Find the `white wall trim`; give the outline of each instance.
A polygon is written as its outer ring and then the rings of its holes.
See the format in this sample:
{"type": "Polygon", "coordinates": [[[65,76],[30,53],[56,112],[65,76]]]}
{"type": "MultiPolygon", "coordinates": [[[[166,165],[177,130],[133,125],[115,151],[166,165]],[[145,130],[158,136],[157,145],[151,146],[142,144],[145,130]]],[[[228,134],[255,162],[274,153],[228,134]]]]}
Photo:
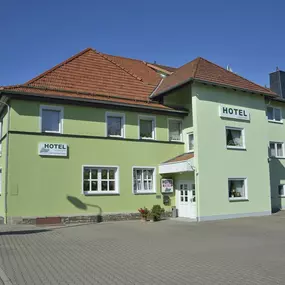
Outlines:
{"type": "Polygon", "coordinates": [[[138,139],[141,140],[156,140],[156,116],[151,116],[143,115],[139,114],[138,117],[138,139]],[[140,135],[140,121],[141,119],[152,120],[152,138],[141,138],[140,135]]]}
{"type": "Polygon", "coordinates": [[[167,119],[168,136],[168,141],[181,142],[183,141],[183,121],[184,120],[175,118],[169,117],[167,119]],[[176,121],[180,122],[181,125],[179,126],[181,127],[180,132],[180,140],[170,140],[170,121],[176,121]]]}
{"type": "Polygon", "coordinates": [[[119,166],[115,165],[93,165],[84,164],[81,168],[81,194],[86,195],[84,196],[100,195],[98,196],[109,195],[116,195],[120,194],[120,181],[119,170],[119,166]],[[85,193],[83,185],[84,177],[84,168],[95,168],[108,169],[112,168],[116,169],[115,176],[115,191],[99,191],[95,192],[90,191],[86,191],[85,193]]]}
{"type": "MultiPolygon", "coordinates": [[[[155,166],[132,166],[132,180],[131,178],[132,186],[131,184],[132,193],[135,195],[154,194],[158,193],[157,192],[156,186],[157,186],[156,168],[155,166]],[[133,173],[134,169],[153,169],[153,190],[151,191],[141,191],[137,192],[135,191],[133,186],[134,184],[134,177],[133,173]]],[[[142,178],[142,182],[143,184],[143,180],[142,178]]]]}
{"type": "Polygon", "coordinates": [[[61,112],[60,113],[60,121],[59,132],[49,131],[45,131],[45,133],[63,133],[63,129],[64,113],[64,108],[63,106],[45,105],[40,105],[40,113],[39,120],[40,132],[43,132],[42,127],[42,113],[43,109],[48,110],[52,110],[61,112]]]}

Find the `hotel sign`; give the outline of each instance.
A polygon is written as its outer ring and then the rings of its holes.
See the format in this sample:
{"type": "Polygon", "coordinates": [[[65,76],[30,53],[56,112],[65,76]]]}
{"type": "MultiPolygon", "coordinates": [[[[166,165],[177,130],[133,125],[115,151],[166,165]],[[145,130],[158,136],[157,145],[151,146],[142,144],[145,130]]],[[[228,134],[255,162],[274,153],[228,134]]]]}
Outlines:
{"type": "Polygon", "coordinates": [[[219,114],[221,118],[230,118],[240,120],[250,121],[250,116],[249,112],[245,109],[243,108],[233,107],[229,107],[224,105],[220,105],[219,108],[219,114]]]}
{"type": "Polygon", "coordinates": [[[63,156],[63,157],[67,156],[68,145],[67,144],[55,143],[39,143],[38,150],[39,155],[42,156],[63,156]]]}

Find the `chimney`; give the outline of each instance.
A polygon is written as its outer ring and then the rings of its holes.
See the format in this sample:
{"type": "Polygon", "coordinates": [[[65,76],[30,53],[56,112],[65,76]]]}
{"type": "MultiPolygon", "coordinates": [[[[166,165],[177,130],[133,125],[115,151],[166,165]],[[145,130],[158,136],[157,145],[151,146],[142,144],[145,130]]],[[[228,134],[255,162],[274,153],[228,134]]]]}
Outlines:
{"type": "Polygon", "coordinates": [[[277,67],[275,72],[270,73],[270,89],[284,99],[285,99],[285,72],[281,70],[277,67]]]}

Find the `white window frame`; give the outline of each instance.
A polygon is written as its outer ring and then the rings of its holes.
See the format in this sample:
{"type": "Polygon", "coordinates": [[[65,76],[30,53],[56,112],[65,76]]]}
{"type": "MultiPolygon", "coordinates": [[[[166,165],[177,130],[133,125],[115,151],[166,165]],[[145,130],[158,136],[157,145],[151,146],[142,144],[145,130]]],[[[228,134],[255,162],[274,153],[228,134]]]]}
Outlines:
{"type": "Polygon", "coordinates": [[[180,119],[172,118],[168,118],[168,141],[177,142],[182,142],[182,120],[180,119]],[[180,139],[178,140],[171,140],[170,137],[170,121],[176,121],[180,123],[180,128],[181,126],[180,133],[180,139]]]}
{"type": "Polygon", "coordinates": [[[44,105],[40,105],[40,121],[39,119],[40,125],[40,131],[46,133],[63,133],[63,122],[64,112],[64,108],[60,106],[44,105]],[[60,112],[60,116],[59,131],[43,131],[42,126],[42,111],[44,110],[58,111],[60,112]]]}
{"type": "Polygon", "coordinates": [[[112,137],[125,138],[125,113],[106,112],[105,115],[105,125],[106,123],[105,136],[108,137],[112,137]],[[108,135],[108,117],[119,117],[123,120],[121,120],[122,123],[121,134],[120,136],[114,135],[108,135]]]}
{"type": "Polygon", "coordinates": [[[194,141],[194,146],[195,148],[195,139],[194,132],[188,132],[187,135],[187,152],[191,152],[190,153],[194,152],[194,148],[191,150],[189,148],[189,142],[190,144],[189,137],[191,135],[193,135],[194,141]]]}
{"type": "MultiPolygon", "coordinates": [[[[1,141],[3,137],[3,119],[4,119],[3,117],[0,121],[0,139],[1,141]]],[[[0,157],[2,154],[2,141],[0,143],[0,157]]]]}
{"type": "Polygon", "coordinates": [[[285,184],[279,184],[278,187],[278,197],[285,197],[285,189],[285,184]],[[282,186],[283,190],[283,192],[284,194],[282,195],[279,194],[279,187],[282,186]]]}
{"type": "Polygon", "coordinates": [[[154,116],[138,115],[138,138],[141,140],[155,140],[156,138],[156,117],[154,116]],[[152,138],[144,138],[140,137],[140,121],[142,120],[152,120],[152,138]]]}
{"type": "Polygon", "coordinates": [[[225,127],[226,143],[226,148],[229,149],[239,149],[244,150],[246,149],[245,140],[245,132],[244,128],[237,127],[233,127],[227,126],[225,127]],[[242,144],[244,145],[240,146],[231,146],[227,144],[227,132],[228,128],[230,130],[236,130],[241,131],[242,139],[242,144]]]}
{"type": "Polygon", "coordinates": [[[276,141],[270,141],[268,146],[269,150],[269,154],[270,158],[285,158],[285,153],[284,142],[276,141]],[[277,156],[277,148],[277,144],[282,144],[283,156],[277,156]],[[271,153],[270,144],[274,144],[275,146],[275,153],[276,155],[274,156],[271,155],[271,153]]]}
{"type": "Polygon", "coordinates": [[[230,177],[229,179],[228,177],[227,186],[227,190],[228,200],[231,201],[237,201],[248,200],[248,189],[247,178],[245,177],[230,177]],[[245,187],[244,191],[245,195],[244,197],[229,197],[229,181],[232,180],[244,180],[244,189],[245,187]]]}
{"type": "Polygon", "coordinates": [[[283,122],[282,109],[278,107],[268,106],[267,105],[266,111],[266,115],[268,122],[279,123],[279,124],[283,124],[283,122]],[[267,113],[267,109],[270,108],[274,109],[273,110],[273,119],[268,119],[267,113]],[[280,112],[281,120],[276,120],[275,117],[275,111],[277,108],[280,112]]]}
{"type": "MultiPolygon", "coordinates": [[[[82,165],[81,172],[82,170],[82,175],[81,184],[82,194],[86,196],[93,195],[116,195],[120,194],[120,190],[119,187],[120,183],[119,178],[119,166],[109,165],[82,165]],[[98,191],[84,191],[84,185],[83,187],[84,179],[84,170],[85,168],[89,168],[106,169],[116,169],[115,174],[115,191],[105,191],[99,190],[102,184],[99,181],[99,176],[98,179],[98,191]]],[[[98,176],[100,172],[98,170],[98,176]]]]}
{"type": "MultiPolygon", "coordinates": [[[[156,194],[156,167],[150,166],[133,166],[132,169],[132,193],[136,195],[145,194],[156,194]],[[134,187],[134,177],[133,172],[134,174],[134,169],[142,169],[140,170],[148,169],[146,170],[152,169],[153,171],[153,190],[149,191],[150,190],[144,191],[146,190],[135,190],[134,187]]],[[[143,186],[143,183],[142,184],[143,186]]]]}

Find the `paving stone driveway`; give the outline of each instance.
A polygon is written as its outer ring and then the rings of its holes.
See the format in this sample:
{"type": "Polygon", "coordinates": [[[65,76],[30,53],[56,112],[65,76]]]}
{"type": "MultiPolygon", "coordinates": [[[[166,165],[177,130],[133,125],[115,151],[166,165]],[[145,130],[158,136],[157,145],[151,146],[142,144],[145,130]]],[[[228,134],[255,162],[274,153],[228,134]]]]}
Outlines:
{"type": "Polygon", "coordinates": [[[214,222],[194,223],[171,221],[164,221],[156,223],[142,223],[138,221],[106,223],[59,228],[54,229],[48,228],[44,229],[24,226],[10,227],[0,226],[0,276],[4,272],[8,278],[5,284],[105,284],[201,284],[205,285],[226,284],[259,284],[285,284],[285,215],[282,213],[274,216],[258,218],[247,218],[214,222]]]}

